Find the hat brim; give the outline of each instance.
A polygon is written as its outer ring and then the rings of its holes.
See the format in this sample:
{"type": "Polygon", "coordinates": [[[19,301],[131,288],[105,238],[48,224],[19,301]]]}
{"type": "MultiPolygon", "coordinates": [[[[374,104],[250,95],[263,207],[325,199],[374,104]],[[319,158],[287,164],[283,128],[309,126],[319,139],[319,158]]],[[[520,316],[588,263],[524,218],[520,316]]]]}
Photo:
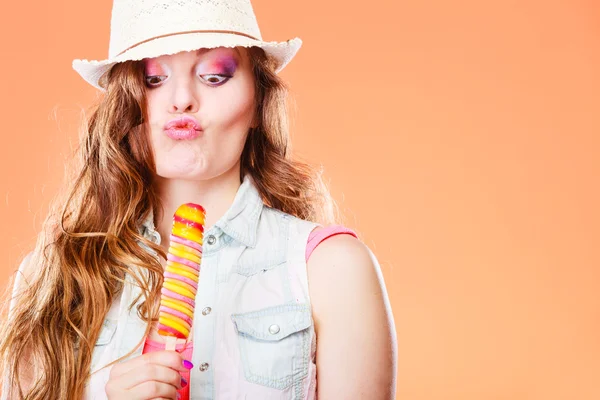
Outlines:
{"type": "Polygon", "coordinates": [[[222,33],[215,33],[196,32],[162,37],[146,42],[132,48],[113,58],[105,60],[83,60],[77,59],[72,62],[73,69],[87,82],[101,91],[106,90],[99,85],[99,79],[114,65],[121,62],[139,60],[177,53],[184,51],[192,51],[202,48],[231,47],[250,47],[254,46],[262,48],[268,56],[276,61],[276,74],[280,71],[290,62],[302,45],[302,40],[298,37],[282,42],[265,42],[234,34],[222,33]]]}

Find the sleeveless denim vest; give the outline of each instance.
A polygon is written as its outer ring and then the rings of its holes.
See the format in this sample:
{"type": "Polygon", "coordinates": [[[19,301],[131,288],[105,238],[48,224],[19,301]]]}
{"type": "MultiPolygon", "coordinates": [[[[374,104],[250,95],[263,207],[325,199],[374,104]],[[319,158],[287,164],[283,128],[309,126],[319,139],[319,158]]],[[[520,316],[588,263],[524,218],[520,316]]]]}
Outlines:
{"type": "MultiPolygon", "coordinates": [[[[315,362],[316,340],[309,296],[305,256],[306,245],[310,232],[318,225],[265,206],[262,201],[251,177],[246,175],[230,208],[204,235],[203,255],[193,323],[193,339],[194,344],[190,388],[190,399],[199,400],[269,399],[274,400],[316,399],[316,367],[315,362]]],[[[130,304],[140,292],[129,274],[123,291],[108,313],[94,350],[91,370],[93,374],[86,390],[85,399],[106,399],[104,388],[111,368],[100,368],[131,351],[142,341],[130,358],[141,355],[146,324],[138,317],[135,305],[128,311],[130,304]]],[[[161,241],[151,214],[139,230],[142,235],[157,244],[161,241]]],[[[140,242],[141,246],[156,256],[155,252],[140,242]]]]}

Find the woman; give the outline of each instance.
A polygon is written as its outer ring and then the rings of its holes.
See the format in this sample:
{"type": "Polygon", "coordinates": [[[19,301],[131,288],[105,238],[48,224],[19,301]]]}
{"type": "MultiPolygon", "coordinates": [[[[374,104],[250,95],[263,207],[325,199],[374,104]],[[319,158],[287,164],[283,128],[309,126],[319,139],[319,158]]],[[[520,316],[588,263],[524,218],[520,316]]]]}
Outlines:
{"type": "Polygon", "coordinates": [[[74,182],[45,223],[35,250],[22,261],[14,288],[9,320],[1,327],[0,350],[5,377],[3,395],[9,398],[26,398],[191,399],[385,399],[394,398],[396,350],[394,324],[376,258],[351,230],[334,224],[333,205],[319,176],[309,166],[290,160],[285,105],[285,87],[276,74],[292,59],[302,43],[298,38],[285,42],[263,42],[250,2],[206,0],[159,2],[114,0],[108,61],[74,61],[74,68],[88,82],[106,93],[88,120],[74,182]],[[198,285],[191,337],[172,351],[164,350],[164,338],[157,334],[156,323],[173,213],[179,205],[190,202],[201,204],[206,210],[201,276],[198,285]]]}

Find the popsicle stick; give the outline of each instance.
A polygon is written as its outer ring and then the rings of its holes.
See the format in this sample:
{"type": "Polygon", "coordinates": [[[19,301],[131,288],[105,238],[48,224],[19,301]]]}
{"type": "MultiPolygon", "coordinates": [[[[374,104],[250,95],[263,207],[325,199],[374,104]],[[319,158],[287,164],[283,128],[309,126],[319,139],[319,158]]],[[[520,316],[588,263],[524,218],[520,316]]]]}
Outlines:
{"type": "Polygon", "coordinates": [[[165,350],[176,350],[176,348],[177,338],[173,336],[167,336],[166,339],[165,350]]]}

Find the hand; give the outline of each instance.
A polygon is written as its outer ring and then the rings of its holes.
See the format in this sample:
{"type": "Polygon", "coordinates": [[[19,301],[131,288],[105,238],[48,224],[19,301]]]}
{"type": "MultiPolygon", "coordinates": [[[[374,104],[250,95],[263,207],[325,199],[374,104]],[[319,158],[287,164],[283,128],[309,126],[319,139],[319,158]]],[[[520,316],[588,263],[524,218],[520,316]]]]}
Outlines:
{"type": "MultiPolygon", "coordinates": [[[[182,380],[181,372],[189,370],[183,365],[184,357],[175,351],[158,351],[144,354],[122,363],[114,365],[111,370],[108,381],[105,387],[105,391],[109,400],[142,400],[159,399],[178,400],[177,390],[188,384],[182,380]]],[[[192,365],[188,360],[187,365],[192,369],[192,365]]]]}

